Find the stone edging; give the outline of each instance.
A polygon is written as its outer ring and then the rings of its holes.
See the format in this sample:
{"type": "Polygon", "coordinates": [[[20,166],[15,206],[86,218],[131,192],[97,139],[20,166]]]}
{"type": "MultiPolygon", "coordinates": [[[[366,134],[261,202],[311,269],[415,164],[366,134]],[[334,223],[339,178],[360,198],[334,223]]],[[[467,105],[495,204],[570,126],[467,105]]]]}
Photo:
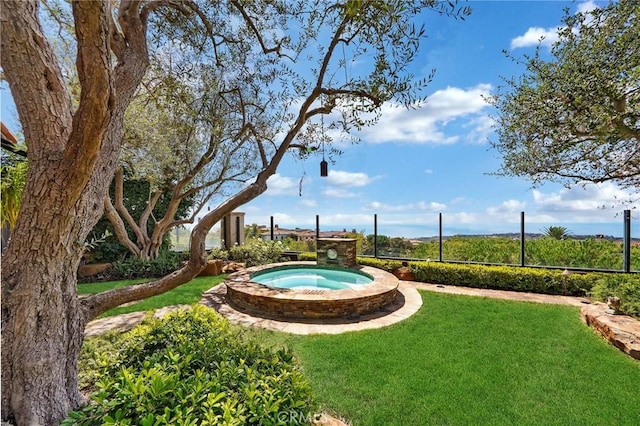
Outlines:
{"type": "Polygon", "coordinates": [[[596,303],[581,307],[581,317],[583,321],[616,347],[636,360],[640,360],[640,321],[625,315],[612,315],[605,312],[608,306],[602,303],[596,303]]]}

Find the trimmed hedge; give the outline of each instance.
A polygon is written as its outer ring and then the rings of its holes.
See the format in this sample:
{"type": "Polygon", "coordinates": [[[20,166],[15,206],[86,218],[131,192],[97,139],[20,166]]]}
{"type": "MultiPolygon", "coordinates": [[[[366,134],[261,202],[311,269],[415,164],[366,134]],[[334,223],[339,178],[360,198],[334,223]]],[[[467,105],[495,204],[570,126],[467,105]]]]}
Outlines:
{"type": "Polygon", "coordinates": [[[564,275],[561,271],[529,268],[501,266],[465,265],[426,262],[410,262],[409,266],[418,281],[440,284],[451,284],[469,287],[506,290],[547,294],[583,296],[594,286],[598,278],[593,274],[574,274],[564,275]]]}
{"type": "Polygon", "coordinates": [[[311,390],[288,349],[265,348],[256,340],[231,327],[228,322],[212,309],[199,305],[188,311],[177,311],[162,318],[149,320],[99,349],[90,345],[83,346],[84,358],[92,357],[97,360],[84,375],[88,375],[96,390],[91,397],[93,403],[79,411],[72,412],[62,425],[94,425],[99,424],[136,425],[247,425],[284,424],[283,419],[311,419],[317,408],[312,399],[311,390]]]}
{"type": "Polygon", "coordinates": [[[317,259],[317,254],[314,252],[301,252],[300,254],[299,252],[298,259],[301,261],[316,261],[317,259]]]}

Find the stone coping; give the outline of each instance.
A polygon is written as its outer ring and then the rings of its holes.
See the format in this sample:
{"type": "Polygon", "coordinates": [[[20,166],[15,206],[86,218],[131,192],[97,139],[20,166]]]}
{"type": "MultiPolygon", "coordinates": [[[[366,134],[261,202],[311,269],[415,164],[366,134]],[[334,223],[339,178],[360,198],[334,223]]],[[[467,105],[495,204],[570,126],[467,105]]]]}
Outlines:
{"type": "Polygon", "coordinates": [[[394,301],[376,312],[350,318],[316,319],[296,319],[278,318],[274,316],[245,312],[236,309],[227,302],[226,294],[227,288],[224,284],[220,284],[205,292],[200,303],[214,309],[234,324],[247,327],[262,328],[294,334],[304,335],[315,334],[338,334],[363,330],[376,329],[394,324],[410,317],[416,313],[422,306],[422,298],[419,292],[409,284],[401,282],[398,287],[394,301]]]}
{"type": "Polygon", "coordinates": [[[253,267],[231,274],[224,280],[227,286],[240,291],[250,289],[253,294],[263,295],[278,299],[297,300],[324,300],[329,299],[333,300],[359,298],[378,294],[382,291],[398,288],[399,280],[394,275],[381,269],[359,265],[353,268],[343,268],[319,265],[312,261],[290,261],[270,264],[253,267]],[[364,285],[358,290],[351,289],[333,290],[300,290],[271,287],[251,281],[251,277],[254,273],[270,269],[277,270],[277,269],[297,268],[312,267],[320,269],[339,270],[353,270],[357,273],[362,273],[373,279],[373,283],[364,285]]]}
{"type": "Polygon", "coordinates": [[[318,265],[314,262],[285,262],[248,268],[228,276],[224,283],[227,288],[227,298],[230,303],[241,310],[278,317],[301,318],[332,318],[356,316],[376,311],[390,303],[395,299],[399,281],[394,275],[377,268],[359,265],[353,268],[340,268],[318,265]],[[251,281],[252,275],[260,271],[270,270],[304,268],[309,267],[332,270],[349,270],[366,275],[373,279],[372,283],[364,285],[357,289],[325,290],[306,289],[302,290],[277,288],[251,281]]]}

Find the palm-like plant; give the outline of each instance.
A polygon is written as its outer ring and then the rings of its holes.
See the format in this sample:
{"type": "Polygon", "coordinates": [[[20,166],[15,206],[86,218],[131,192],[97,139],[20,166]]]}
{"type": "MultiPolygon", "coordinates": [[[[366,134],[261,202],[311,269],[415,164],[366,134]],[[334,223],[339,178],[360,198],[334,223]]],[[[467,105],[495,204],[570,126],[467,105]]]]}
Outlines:
{"type": "Polygon", "coordinates": [[[1,192],[0,215],[2,229],[7,225],[10,229],[15,226],[18,216],[20,208],[23,190],[26,184],[27,166],[27,161],[19,161],[9,165],[3,165],[2,170],[2,179],[0,184],[1,192]]]}
{"type": "Polygon", "coordinates": [[[569,230],[565,227],[561,226],[548,226],[550,227],[542,228],[542,232],[545,237],[549,237],[558,240],[562,240],[567,238],[570,234],[569,230]]]}

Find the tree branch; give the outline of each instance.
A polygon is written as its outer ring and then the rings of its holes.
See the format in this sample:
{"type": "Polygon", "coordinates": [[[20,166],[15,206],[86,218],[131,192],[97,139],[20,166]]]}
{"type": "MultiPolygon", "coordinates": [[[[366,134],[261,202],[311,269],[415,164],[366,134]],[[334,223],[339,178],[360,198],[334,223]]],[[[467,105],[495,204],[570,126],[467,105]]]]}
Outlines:
{"type": "Polygon", "coordinates": [[[148,202],[139,219],[140,228],[145,230],[145,234],[147,234],[146,232],[148,220],[163,192],[163,191],[159,189],[155,191],[151,198],[148,202]]]}
{"type": "Polygon", "coordinates": [[[60,66],[51,46],[44,35],[38,17],[39,0],[4,2],[0,8],[1,19],[0,32],[0,46],[2,53],[0,61],[3,72],[9,84],[20,119],[30,126],[22,126],[30,160],[35,161],[52,157],[59,157],[71,132],[72,114],[73,107],[70,93],[64,82],[60,66]],[[56,111],[56,119],[46,119],[39,115],[41,111],[56,111]],[[37,99],[42,108],[33,108],[33,102],[37,99]],[[50,138],[51,134],[61,135],[57,138],[50,138]],[[26,68],[18,64],[29,64],[26,68]]]}
{"type": "Polygon", "coordinates": [[[252,19],[245,10],[244,6],[240,4],[237,0],[232,0],[231,2],[238,10],[242,16],[245,22],[249,27],[254,34],[264,54],[276,53],[280,57],[286,57],[292,59],[288,56],[281,53],[282,41],[279,42],[276,46],[272,47],[267,47],[261,35],[252,19]]]}
{"type": "Polygon", "coordinates": [[[114,229],[117,238],[119,242],[133,254],[138,257],[140,256],[141,252],[138,246],[130,240],[124,223],[111,202],[110,197],[106,196],[104,199],[104,214],[112,225],[114,229]]]}
{"type": "Polygon", "coordinates": [[[117,169],[114,177],[115,183],[114,198],[115,196],[115,208],[131,228],[136,237],[141,248],[148,239],[148,237],[146,229],[142,229],[135,221],[128,211],[124,203],[124,183],[123,170],[121,167],[117,169]]]}
{"type": "Polygon", "coordinates": [[[75,166],[70,167],[69,180],[78,184],[67,187],[69,197],[79,197],[91,175],[88,171],[92,170],[96,162],[103,138],[107,130],[115,100],[112,75],[111,52],[109,46],[109,24],[106,16],[109,12],[106,3],[96,2],[74,2],[73,7],[77,44],[77,57],[76,64],[81,90],[80,101],[73,118],[72,135],[64,151],[63,160],[75,166]],[[96,62],[102,65],[96,66],[96,62]]]}

